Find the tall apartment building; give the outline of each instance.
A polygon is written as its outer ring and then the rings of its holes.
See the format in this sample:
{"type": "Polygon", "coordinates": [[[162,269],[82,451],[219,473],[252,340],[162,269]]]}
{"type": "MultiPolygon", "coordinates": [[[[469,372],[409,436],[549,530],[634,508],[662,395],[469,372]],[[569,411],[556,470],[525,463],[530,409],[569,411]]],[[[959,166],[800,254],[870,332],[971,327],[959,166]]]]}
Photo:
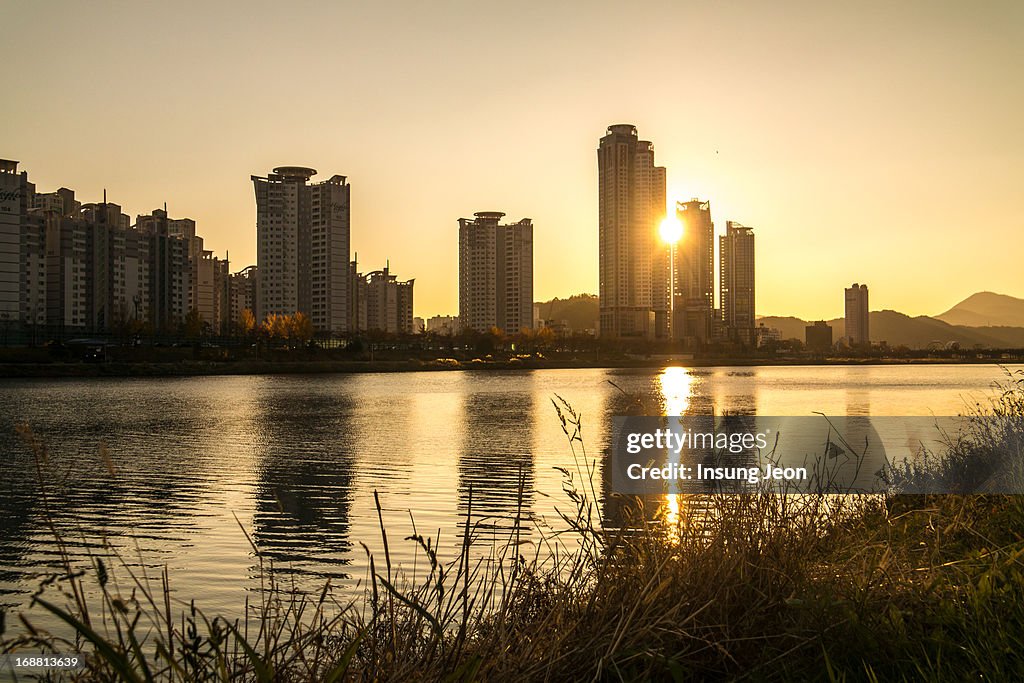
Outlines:
{"type": "Polygon", "coordinates": [[[172,234],[171,225],[177,221],[169,219],[165,210],[156,209],[148,216],[141,215],[137,217],[136,230],[146,237],[148,249],[149,282],[148,293],[148,319],[155,332],[168,332],[176,330],[182,324],[189,312],[189,297],[192,271],[189,259],[189,243],[178,234],[172,234]]]}
{"type": "MultiPolygon", "coordinates": [[[[60,240],[61,224],[79,216],[82,204],[75,200],[75,192],[67,188],[61,188],[51,193],[34,193],[22,236],[22,272],[24,277],[22,295],[22,320],[34,326],[46,325],[50,319],[50,307],[54,308],[58,315],[52,321],[69,323],[76,317],[86,317],[82,315],[70,315],[66,320],[62,317],[63,309],[58,295],[64,295],[65,299],[71,300],[74,293],[76,299],[79,293],[73,282],[69,282],[66,290],[56,290],[48,297],[48,280],[52,280],[56,287],[60,288],[60,279],[47,268],[50,263],[47,246],[60,240]]],[[[81,288],[84,295],[84,275],[81,288]]],[[[59,258],[54,263],[60,263],[59,258]]]]}
{"type": "Polygon", "coordinates": [[[401,334],[413,334],[421,332],[423,325],[417,326],[414,314],[414,278],[406,281],[397,281],[395,285],[397,293],[397,331],[401,334]]]}
{"type": "Polygon", "coordinates": [[[511,334],[532,326],[533,292],[533,223],[525,218],[515,223],[501,225],[502,212],[477,212],[474,219],[459,218],[459,321],[462,329],[483,332],[495,327],[511,334]]]}
{"type": "Polygon", "coordinates": [[[136,229],[125,229],[124,234],[123,275],[124,291],[123,306],[128,312],[127,319],[135,325],[151,321],[150,281],[151,277],[150,248],[150,241],[147,236],[136,229]]]}
{"type": "Polygon", "coordinates": [[[52,212],[44,212],[45,229],[47,325],[56,327],[61,330],[86,330],[92,317],[88,305],[90,259],[90,231],[87,223],[76,217],[64,217],[52,212]]]}
{"type": "Polygon", "coordinates": [[[351,329],[361,331],[373,331],[394,334],[412,334],[415,330],[413,322],[413,296],[414,280],[400,281],[390,272],[388,263],[383,269],[366,274],[357,273],[357,261],[352,261],[350,265],[352,276],[350,321],[351,329]]]}
{"type": "Polygon", "coordinates": [[[22,225],[20,257],[21,261],[21,281],[19,302],[20,308],[20,319],[24,325],[30,326],[34,329],[47,324],[47,266],[46,243],[46,223],[38,213],[30,210],[28,215],[23,219],[22,225]]]}
{"type": "Polygon", "coordinates": [[[671,322],[674,329],[673,339],[685,341],[688,345],[699,347],[711,340],[714,305],[714,229],[711,217],[710,202],[694,199],[686,202],[676,202],[676,215],[683,228],[683,235],[676,248],[675,263],[675,319],[671,322]]]}
{"type": "Polygon", "coordinates": [[[356,259],[352,260],[349,265],[349,278],[348,329],[353,332],[368,330],[367,307],[367,296],[365,276],[358,271],[358,254],[356,259]]]}
{"type": "Polygon", "coordinates": [[[86,231],[87,263],[86,275],[87,301],[87,314],[86,327],[92,330],[112,329],[130,318],[134,310],[134,299],[144,297],[145,291],[139,286],[139,279],[126,272],[130,265],[137,266],[139,243],[138,235],[129,236],[129,219],[118,204],[105,202],[99,203],[89,203],[82,205],[77,216],[73,216],[86,231]],[[129,247],[135,259],[129,260],[129,247]]]}
{"type": "Polygon", "coordinates": [[[258,289],[258,270],[256,266],[251,266],[228,276],[229,282],[227,286],[228,298],[227,310],[226,314],[227,318],[228,332],[240,331],[241,323],[244,311],[249,310],[255,318],[255,312],[258,307],[256,302],[258,289]]]}
{"type": "Polygon", "coordinates": [[[721,319],[725,326],[728,337],[748,347],[754,347],[755,309],[755,236],[752,229],[732,221],[726,221],[726,234],[719,237],[719,284],[721,319]]]}
{"type": "Polygon", "coordinates": [[[851,346],[870,345],[869,320],[868,287],[864,284],[854,283],[851,287],[845,289],[845,334],[851,346]]]}
{"type": "Polygon", "coordinates": [[[228,334],[232,332],[230,312],[231,292],[231,283],[230,262],[228,258],[222,259],[213,258],[214,307],[213,311],[214,317],[213,332],[220,334],[228,334]]]}
{"type": "Polygon", "coordinates": [[[366,306],[366,329],[390,333],[412,333],[412,297],[413,281],[399,282],[396,276],[389,272],[389,267],[387,264],[383,270],[374,271],[366,275],[363,280],[366,306]]]}
{"type": "Polygon", "coordinates": [[[204,248],[204,239],[197,234],[195,221],[189,218],[175,219],[169,218],[167,222],[168,234],[186,243],[189,266],[188,301],[185,314],[194,310],[212,333],[225,333],[229,331],[230,323],[229,282],[229,264],[227,260],[216,257],[212,251],[204,248]]]}
{"type": "Polygon", "coordinates": [[[317,173],[314,169],[302,167],[277,167],[266,177],[252,176],[257,206],[257,265],[259,273],[259,309],[256,316],[261,320],[272,314],[290,315],[300,311],[309,316],[317,332],[334,334],[348,331],[348,308],[350,233],[350,186],[344,176],[335,175],[325,182],[309,184],[309,179],[317,173]]]}
{"type": "Polygon", "coordinates": [[[18,320],[21,316],[20,274],[21,270],[21,244],[22,226],[32,201],[31,197],[34,191],[26,172],[18,172],[18,161],[0,160],[0,320],[18,320]]]}
{"type": "Polygon", "coordinates": [[[220,318],[222,295],[218,285],[223,283],[220,279],[222,269],[220,260],[213,255],[212,251],[203,249],[189,259],[190,273],[189,298],[189,310],[197,313],[203,322],[209,325],[212,331],[218,331],[221,326],[220,318]]]}
{"type": "Polygon", "coordinates": [[[668,328],[668,249],[659,240],[658,227],[665,214],[666,198],[666,168],[654,166],[654,148],[651,142],[639,140],[636,127],[625,123],[609,126],[605,136],[600,139],[598,150],[599,194],[599,264],[600,336],[613,338],[666,336],[668,328]]]}

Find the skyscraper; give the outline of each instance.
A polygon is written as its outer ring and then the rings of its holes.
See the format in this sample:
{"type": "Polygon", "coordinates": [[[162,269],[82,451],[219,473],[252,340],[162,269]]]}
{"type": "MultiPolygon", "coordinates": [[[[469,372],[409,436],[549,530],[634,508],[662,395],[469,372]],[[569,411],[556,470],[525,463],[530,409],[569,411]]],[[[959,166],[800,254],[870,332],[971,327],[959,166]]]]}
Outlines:
{"type": "Polygon", "coordinates": [[[342,333],[348,330],[348,304],[350,237],[350,187],[345,176],[335,175],[322,183],[308,184],[309,179],[317,173],[314,169],[303,167],[278,167],[266,177],[252,176],[257,204],[257,265],[259,274],[258,321],[272,314],[290,315],[300,311],[309,316],[318,333],[342,333]]]}
{"type": "Polygon", "coordinates": [[[685,341],[689,346],[698,347],[710,341],[714,306],[714,231],[709,202],[694,199],[687,202],[677,202],[676,207],[677,218],[683,227],[683,235],[676,249],[675,264],[675,314],[673,339],[685,341]]]}
{"type": "Polygon", "coordinates": [[[525,218],[516,223],[503,225],[499,222],[505,214],[501,212],[477,212],[474,219],[459,218],[459,316],[462,329],[470,329],[483,332],[494,326],[512,335],[532,326],[533,294],[533,226],[530,219],[525,218]]]}
{"type": "Polygon", "coordinates": [[[851,287],[845,289],[845,333],[851,346],[867,345],[870,343],[869,324],[868,285],[854,283],[851,287]]]}
{"type": "Polygon", "coordinates": [[[654,148],[652,142],[640,141],[635,125],[617,124],[609,127],[598,147],[599,194],[599,264],[600,336],[613,338],[662,336],[667,333],[668,291],[668,248],[658,240],[658,226],[665,214],[666,186],[665,168],[654,166],[654,148]]]}
{"type": "Polygon", "coordinates": [[[755,308],[755,237],[752,229],[732,221],[726,221],[726,234],[719,237],[720,279],[720,303],[722,320],[731,339],[749,347],[754,346],[755,308]]]}

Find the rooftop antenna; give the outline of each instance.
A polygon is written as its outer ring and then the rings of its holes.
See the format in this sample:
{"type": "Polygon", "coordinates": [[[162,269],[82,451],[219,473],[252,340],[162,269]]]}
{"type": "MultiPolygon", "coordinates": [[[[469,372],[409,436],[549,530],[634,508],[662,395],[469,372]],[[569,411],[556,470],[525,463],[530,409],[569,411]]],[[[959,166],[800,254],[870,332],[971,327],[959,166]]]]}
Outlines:
{"type": "Polygon", "coordinates": [[[104,206],[107,202],[107,192],[106,188],[104,188],[103,193],[103,200],[104,206]]]}

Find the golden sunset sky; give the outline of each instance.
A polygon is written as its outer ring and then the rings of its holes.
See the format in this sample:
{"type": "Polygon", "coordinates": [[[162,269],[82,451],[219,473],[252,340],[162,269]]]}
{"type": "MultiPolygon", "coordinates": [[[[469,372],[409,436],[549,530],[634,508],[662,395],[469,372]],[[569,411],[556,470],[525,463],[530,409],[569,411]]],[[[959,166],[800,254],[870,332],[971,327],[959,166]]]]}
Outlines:
{"type": "Polygon", "coordinates": [[[416,277],[416,315],[457,313],[457,218],[496,209],[535,222],[535,299],[598,291],[596,145],[609,123],[634,123],[668,170],[669,199],[709,198],[718,231],[733,219],[757,230],[757,313],[818,319],[842,315],[843,287],[855,281],[869,284],[872,310],[891,308],[915,315],[940,313],[973,292],[987,289],[1024,298],[1024,2],[503,2],[20,2],[0,1],[0,52],[4,65],[0,157],[19,160],[40,191],[72,187],[83,201],[100,201],[103,189],[132,216],[167,204],[172,217],[194,217],[210,249],[229,252],[235,271],[255,262],[255,205],[250,177],[284,164],[319,168],[319,179],[342,173],[352,182],[352,247],[365,271],[381,267],[387,258],[400,278],[416,277]]]}

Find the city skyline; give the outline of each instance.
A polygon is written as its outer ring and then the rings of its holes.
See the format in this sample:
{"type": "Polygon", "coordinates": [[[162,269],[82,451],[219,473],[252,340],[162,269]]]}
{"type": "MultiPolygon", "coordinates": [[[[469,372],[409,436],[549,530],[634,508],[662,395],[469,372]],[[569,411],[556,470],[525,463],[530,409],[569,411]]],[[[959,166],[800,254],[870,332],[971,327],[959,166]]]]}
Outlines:
{"type": "Polygon", "coordinates": [[[424,316],[456,311],[458,282],[451,218],[491,205],[537,221],[536,299],[598,291],[597,183],[593,142],[610,123],[630,121],[658,146],[658,164],[667,167],[667,204],[700,196],[716,207],[715,236],[724,234],[726,219],[758,229],[757,313],[827,319],[843,312],[829,293],[855,280],[871,282],[874,308],[934,315],[978,289],[1024,297],[1014,260],[1024,223],[1015,198],[1024,166],[1024,136],[1014,118],[1024,107],[1021,89],[1005,87],[1024,64],[1020,35],[1024,12],[1015,2],[968,8],[950,4],[829,8],[792,2],[790,8],[684,7],[651,2],[631,10],[630,20],[645,31],[645,51],[610,50],[597,38],[609,8],[419,8],[323,8],[315,15],[268,5],[255,12],[234,12],[229,4],[185,9],[50,4],[5,11],[9,33],[0,53],[27,63],[33,75],[10,89],[0,156],[20,160],[42,192],[70,186],[83,201],[98,202],[103,189],[132,216],[167,204],[172,215],[193,218],[215,254],[229,252],[236,267],[256,263],[255,223],[249,174],[284,163],[308,164],[352,179],[352,240],[368,263],[396,262],[417,279],[417,313],[424,316]],[[291,74],[297,93],[318,83],[317,69],[295,70],[300,63],[337,66],[337,93],[318,94],[294,108],[265,86],[291,74]],[[163,31],[147,48],[125,61],[118,42],[159,22],[163,31]],[[476,50],[518,35],[531,35],[531,51],[476,50]],[[699,26],[688,50],[679,50],[675,32],[683,24],[699,26]],[[483,151],[500,161],[483,174],[472,160],[483,151]],[[95,78],[101,75],[115,99],[94,97],[95,78]],[[274,56],[253,69],[250,55],[272,47],[274,56]]]}

